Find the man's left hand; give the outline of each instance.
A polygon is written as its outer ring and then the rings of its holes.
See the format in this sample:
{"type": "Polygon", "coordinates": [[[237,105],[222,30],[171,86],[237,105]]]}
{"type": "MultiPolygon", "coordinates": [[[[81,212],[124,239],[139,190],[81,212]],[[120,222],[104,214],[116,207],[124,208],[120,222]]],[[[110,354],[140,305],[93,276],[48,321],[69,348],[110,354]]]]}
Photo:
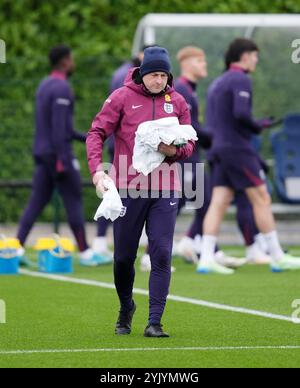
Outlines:
{"type": "Polygon", "coordinates": [[[168,157],[174,157],[176,155],[177,151],[177,150],[176,146],[172,145],[167,145],[161,142],[159,145],[158,150],[159,152],[168,157]]]}

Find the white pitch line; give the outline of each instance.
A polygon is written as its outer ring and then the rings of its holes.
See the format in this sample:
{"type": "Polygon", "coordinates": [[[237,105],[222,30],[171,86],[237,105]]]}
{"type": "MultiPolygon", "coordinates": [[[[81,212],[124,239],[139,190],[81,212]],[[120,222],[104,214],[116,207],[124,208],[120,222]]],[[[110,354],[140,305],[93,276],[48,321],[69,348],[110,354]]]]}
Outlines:
{"type": "Polygon", "coordinates": [[[11,355],[26,355],[35,354],[68,353],[89,353],[112,352],[141,352],[150,351],[148,352],[157,351],[200,351],[204,352],[211,351],[241,351],[246,350],[250,351],[255,350],[300,350],[300,346],[238,346],[236,347],[178,347],[170,348],[172,347],[150,348],[113,348],[79,349],[60,349],[20,350],[12,350],[0,351],[0,356],[11,355]]]}
{"type": "MultiPolygon", "coordinates": [[[[220,310],[238,313],[255,316],[271,319],[289,322],[296,324],[300,324],[300,319],[293,318],[288,316],[280,315],[262,311],[249,309],[241,307],[237,307],[216,303],[205,301],[203,300],[173,295],[169,295],[168,300],[195,305],[220,310]]],[[[115,289],[115,284],[109,283],[92,280],[75,278],[58,275],[35,272],[22,269],[24,270],[20,270],[21,274],[33,277],[42,278],[58,281],[103,288],[111,289],[115,289]]],[[[148,291],[143,289],[135,288],[133,293],[140,295],[148,296],[148,291]]]]}

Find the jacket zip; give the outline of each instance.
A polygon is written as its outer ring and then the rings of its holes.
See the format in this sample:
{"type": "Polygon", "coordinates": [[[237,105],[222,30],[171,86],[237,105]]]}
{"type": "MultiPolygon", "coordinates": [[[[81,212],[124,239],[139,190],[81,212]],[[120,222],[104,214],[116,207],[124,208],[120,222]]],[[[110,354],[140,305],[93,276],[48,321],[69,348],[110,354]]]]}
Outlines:
{"type": "Polygon", "coordinates": [[[155,96],[152,96],[153,108],[152,120],[155,120],[156,111],[155,106],[155,96]]]}
{"type": "MultiPolygon", "coordinates": [[[[155,104],[155,96],[152,96],[152,120],[155,120],[156,113],[155,104]]],[[[149,176],[149,187],[150,191],[152,190],[152,186],[151,173],[149,176]]]]}

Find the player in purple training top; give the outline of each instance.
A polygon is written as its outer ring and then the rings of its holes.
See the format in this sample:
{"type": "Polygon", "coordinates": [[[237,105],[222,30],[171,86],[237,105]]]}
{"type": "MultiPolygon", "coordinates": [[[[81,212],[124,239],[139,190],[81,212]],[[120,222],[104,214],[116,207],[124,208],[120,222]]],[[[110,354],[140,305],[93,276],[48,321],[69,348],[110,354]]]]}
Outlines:
{"type": "Polygon", "coordinates": [[[213,134],[213,145],[211,153],[213,164],[213,182],[214,186],[212,200],[204,222],[204,233],[201,251],[201,258],[197,269],[197,273],[215,273],[231,274],[235,271],[225,268],[221,268],[215,260],[215,249],[220,226],[226,210],[233,200],[235,193],[241,191],[245,192],[253,207],[257,227],[264,236],[271,258],[271,269],[275,272],[289,270],[300,269],[300,261],[284,253],[279,241],[274,218],[271,207],[271,198],[268,192],[261,160],[253,148],[251,142],[253,135],[261,133],[263,129],[272,125],[271,120],[255,121],[252,115],[252,83],[249,73],[253,73],[257,67],[259,49],[253,41],[246,39],[237,39],[231,43],[226,55],[226,65],[227,71],[220,77],[213,82],[209,89],[207,101],[207,126],[213,134]]]}
{"type": "MultiPolygon", "coordinates": [[[[188,46],[181,49],[177,55],[177,59],[180,65],[181,73],[180,77],[175,82],[175,88],[185,99],[190,109],[192,122],[193,127],[196,129],[199,141],[197,143],[196,149],[192,156],[181,163],[183,172],[183,180],[187,183],[192,184],[194,190],[196,190],[196,168],[197,164],[201,163],[201,148],[205,150],[210,149],[212,142],[212,135],[202,128],[200,121],[199,104],[197,89],[199,81],[206,78],[208,74],[206,56],[203,50],[197,47],[188,46]],[[188,164],[191,169],[192,174],[185,170],[188,164]]],[[[205,173],[204,180],[204,203],[202,207],[195,210],[194,219],[185,237],[181,239],[176,248],[175,253],[184,257],[189,261],[198,262],[198,256],[201,243],[203,223],[211,198],[211,182],[209,174],[205,173]]],[[[216,255],[216,259],[219,264],[235,268],[243,265],[245,261],[239,260],[232,257],[227,257],[224,252],[217,248],[216,255]]],[[[179,205],[179,210],[186,204],[187,198],[182,198],[179,205]]]]}
{"type": "MultiPolygon", "coordinates": [[[[41,82],[36,93],[36,128],[34,140],[33,153],[35,161],[35,169],[33,181],[32,195],[21,219],[17,237],[23,246],[32,227],[32,226],[51,199],[55,188],[57,188],[59,193],[62,197],[67,214],[68,221],[76,240],[79,251],[81,265],[92,266],[107,263],[107,259],[95,253],[88,246],[86,239],[82,204],[81,183],[79,169],[79,164],[74,155],[71,144],[74,139],[85,143],[86,135],[75,131],[73,125],[74,96],[68,81],[75,68],[74,62],[70,48],[63,45],[52,48],[49,54],[49,58],[52,71],[50,75],[41,82]]],[[[23,248],[20,254],[24,254],[23,248]]]]}
{"type": "MultiPolygon", "coordinates": [[[[181,75],[175,82],[175,87],[178,92],[184,96],[190,108],[193,127],[197,130],[199,140],[195,151],[191,158],[187,159],[182,163],[182,167],[186,166],[188,162],[192,164],[192,169],[193,175],[191,178],[189,173],[184,174],[184,179],[193,179],[193,188],[195,191],[195,183],[196,165],[201,162],[201,156],[200,152],[202,148],[207,150],[212,144],[212,135],[202,128],[199,118],[199,99],[197,93],[198,81],[207,77],[207,66],[206,57],[204,51],[198,47],[188,46],[183,48],[178,52],[177,57],[181,70],[181,75]]],[[[263,264],[270,262],[270,257],[261,249],[256,241],[258,232],[255,222],[252,205],[243,192],[237,192],[235,198],[237,209],[237,220],[246,245],[247,256],[247,262],[263,264]]],[[[205,172],[204,202],[203,206],[195,211],[194,220],[185,237],[181,239],[176,248],[176,254],[183,256],[189,261],[198,261],[198,255],[201,249],[201,240],[203,233],[203,222],[211,200],[212,186],[210,175],[205,172]]],[[[226,256],[226,254],[217,247],[216,256],[216,260],[219,264],[233,268],[237,268],[246,263],[246,261],[226,256]]],[[[179,208],[182,208],[186,201],[184,197],[180,202],[179,208]]]]}

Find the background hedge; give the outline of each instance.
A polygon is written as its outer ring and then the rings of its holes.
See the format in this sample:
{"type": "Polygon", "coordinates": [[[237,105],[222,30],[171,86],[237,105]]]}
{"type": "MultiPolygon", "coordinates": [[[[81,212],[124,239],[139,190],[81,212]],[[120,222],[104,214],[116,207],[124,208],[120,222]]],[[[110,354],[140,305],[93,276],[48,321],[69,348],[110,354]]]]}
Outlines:
{"type": "MultiPolygon", "coordinates": [[[[34,96],[37,85],[48,72],[47,54],[50,47],[64,41],[73,48],[77,66],[77,72],[72,78],[72,83],[77,99],[75,117],[76,129],[87,131],[92,120],[106,96],[111,75],[118,65],[130,56],[133,37],[138,22],[145,14],[154,12],[181,13],[296,13],[300,11],[300,0],[261,0],[257,3],[246,0],[183,0],[175,0],[163,2],[159,0],[142,1],[128,0],[89,0],[83,1],[53,0],[49,1],[29,0],[0,0],[0,38],[7,43],[7,64],[0,64],[0,179],[31,179],[33,170],[31,147],[34,129],[34,96]]],[[[0,189],[0,222],[17,222],[30,194],[28,190],[0,189]]],[[[93,189],[84,189],[85,212],[87,219],[91,220],[97,203],[93,189]]],[[[74,144],[76,153],[81,163],[83,178],[89,178],[84,148],[83,144],[74,144]]],[[[49,221],[53,218],[53,207],[48,207],[40,220],[49,221]]]]}

